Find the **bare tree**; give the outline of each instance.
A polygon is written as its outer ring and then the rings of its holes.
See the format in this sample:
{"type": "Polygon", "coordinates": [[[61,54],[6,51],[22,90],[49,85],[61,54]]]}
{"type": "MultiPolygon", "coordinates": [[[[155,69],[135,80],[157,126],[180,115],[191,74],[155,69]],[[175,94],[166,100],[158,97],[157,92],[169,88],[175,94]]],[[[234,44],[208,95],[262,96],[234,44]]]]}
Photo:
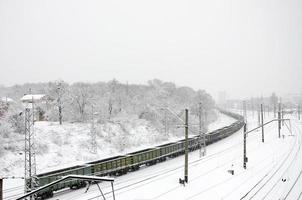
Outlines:
{"type": "Polygon", "coordinates": [[[90,84],[82,83],[76,83],[71,86],[70,94],[71,100],[71,101],[74,105],[76,108],[76,109],[80,116],[80,121],[82,121],[82,122],[86,120],[86,107],[89,103],[92,98],[93,93],[92,93],[90,84]]]}
{"type": "Polygon", "coordinates": [[[68,84],[61,80],[60,80],[53,83],[49,83],[49,92],[51,96],[55,99],[56,105],[58,109],[58,116],[60,125],[62,125],[63,117],[63,110],[65,98],[65,94],[67,93],[68,88],[68,84]]]}

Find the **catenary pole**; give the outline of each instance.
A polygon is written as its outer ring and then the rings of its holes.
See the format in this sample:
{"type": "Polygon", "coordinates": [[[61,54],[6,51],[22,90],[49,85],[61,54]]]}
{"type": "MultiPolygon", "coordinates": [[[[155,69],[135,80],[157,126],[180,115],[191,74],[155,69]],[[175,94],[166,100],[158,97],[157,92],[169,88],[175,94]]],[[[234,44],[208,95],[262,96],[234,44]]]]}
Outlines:
{"type": "Polygon", "coordinates": [[[280,139],[281,135],[281,103],[279,103],[278,114],[278,136],[280,139]]]}
{"type": "Polygon", "coordinates": [[[185,109],[185,167],[184,176],[184,180],[187,184],[188,180],[188,109],[185,109]]]}
{"type": "Polygon", "coordinates": [[[3,200],[3,178],[0,177],[0,200],[3,200]]]}
{"type": "Polygon", "coordinates": [[[246,123],[244,124],[243,133],[243,166],[245,170],[246,168],[247,157],[246,154],[246,123]]]}

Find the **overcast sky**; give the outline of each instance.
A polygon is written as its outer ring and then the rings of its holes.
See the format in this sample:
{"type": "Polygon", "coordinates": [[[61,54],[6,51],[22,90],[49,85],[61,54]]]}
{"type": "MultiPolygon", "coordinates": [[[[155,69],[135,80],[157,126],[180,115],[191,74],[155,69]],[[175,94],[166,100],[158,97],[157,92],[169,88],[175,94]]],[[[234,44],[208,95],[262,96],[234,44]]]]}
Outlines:
{"type": "Polygon", "coordinates": [[[280,94],[302,92],[302,0],[151,0],[27,0],[0,0],[0,84],[7,85],[29,82],[39,82],[62,79],[68,82],[85,81],[107,81],[115,78],[121,82],[138,83],[145,83],[151,79],[156,78],[199,89],[205,89],[215,96],[218,91],[226,91],[228,95],[234,97],[267,95],[274,91],[280,94]]]}

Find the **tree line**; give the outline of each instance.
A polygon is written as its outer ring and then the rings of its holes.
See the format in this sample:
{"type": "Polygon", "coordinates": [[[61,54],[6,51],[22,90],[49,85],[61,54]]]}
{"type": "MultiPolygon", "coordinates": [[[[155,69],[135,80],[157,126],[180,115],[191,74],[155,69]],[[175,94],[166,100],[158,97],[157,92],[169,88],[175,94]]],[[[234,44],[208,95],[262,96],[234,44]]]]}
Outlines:
{"type": "Polygon", "coordinates": [[[7,96],[15,100],[14,116],[22,109],[19,99],[24,95],[29,93],[36,94],[46,94],[51,98],[50,105],[45,111],[46,119],[50,121],[57,121],[61,123],[68,122],[88,122],[94,119],[100,123],[104,123],[114,121],[116,117],[127,116],[136,116],[140,119],[144,119],[150,121],[156,127],[161,127],[173,124],[179,124],[176,117],[166,110],[165,107],[175,112],[174,114],[181,116],[184,108],[189,108],[191,117],[198,120],[199,111],[198,104],[201,103],[203,111],[203,117],[207,117],[204,129],[206,129],[206,125],[215,119],[215,113],[213,109],[215,105],[213,98],[204,90],[198,90],[196,91],[189,87],[179,87],[170,82],[166,82],[156,79],[148,81],[146,85],[122,83],[114,79],[108,82],[100,82],[92,83],[78,82],[70,84],[61,80],[45,83],[30,83],[8,87],[0,87],[0,96],[7,96]]]}

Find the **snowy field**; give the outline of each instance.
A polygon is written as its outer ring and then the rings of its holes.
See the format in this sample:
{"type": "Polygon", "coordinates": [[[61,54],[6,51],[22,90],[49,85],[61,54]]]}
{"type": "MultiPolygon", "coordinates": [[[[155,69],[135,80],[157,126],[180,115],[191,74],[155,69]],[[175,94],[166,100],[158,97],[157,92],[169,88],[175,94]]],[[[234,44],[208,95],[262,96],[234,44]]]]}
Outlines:
{"type": "MultiPolygon", "coordinates": [[[[40,147],[46,147],[45,152],[37,155],[37,165],[38,173],[75,165],[94,160],[135,151],[136,150],[154,146],[178,140],[184,137],[169,137],[168,140],[161,142],[157,142],[153,139],[158,133],[146,122],[142,122],[141,120],[129,119],[132,123],[127,128],[134,139],[136,144],[126,150],[120,152],[113,147],[109,141],[104,141],[102,137],[98,137],[98,146],[99,150],[96,155],[91,153],[87,147],[87,138],[89,134],[90,125],[77,123],[76,124],[66,123],[62,126],[52,122],[37,122],[35,126],[36,140],[40,147]]],[[[2,175],[11,176],[22,177],[24,172],[24,157],[22,153],[18,154],[11,152],[3,159],[4,166],[0,167],[0,171],[2,168],[2,175]]],[[[4,195],[5,199],[14,199],[18,195],[23,193],[23,179],[5,179],[4,184],[4,195]]],[[[218,119],[207,128],[211,131],[229,125],[236,120],[218,112],[218,119]]],[[[102,134],[106,134],[109,132],[117,132],[122,131],[118,125],[111,124],[110,126],[102,127],[102,134]]],[[[19,152],[23,152],[21,148],[19,152]]]]}
{"type": "MultiPolygon", "coordinates": [[[[249,134],[247,140],[247,155],[249,160],[246,171],[243,169],[242,164],[243,156],[242,131],[239,131],[235,134],[221,141],[209,146],[208,145],[206,157],[200,158],[198,151],[189,154],[189,183],[183,186],[178,183],[178,179],[183,177],[183,168],[184,158],[180,157],[161,163],[151,167],[142,167],[139,171],[115,178],[115,184],[114,182],[116,199],[121,200],[132,200],[171,199],[175,200],[194,199],[261,199],[301,199],[302,185],[302,179],[301,175],[302,165],[302,155],[301,144],[302,124],[293,118],[291,122],[292,130],[292,135],[284,124],[282,128],[282,137],[278,139],[277,123],[272,124],[265,127],[265,142],[261,143],[261,131],[259,131],[249,134]],[[234,170],[234,175],[229,174],[227,170],[234,170]]],[[[74,200],[103,199],[96,185],[92,185],[86,194],[84,189],[77,190],[70,192],[69,190],[56,193],[53,200],[74,200]]],[[[105,194],[106,199],[112,199],[112,195],[110,187],[108,183],[102,183],[100,186],[105,194]]],[[[257,123],[256,119],[249,118],[249,128],[255,127],[257,123]]],[[[267,115],[265,121],[270,119],[267,115]]]]}

